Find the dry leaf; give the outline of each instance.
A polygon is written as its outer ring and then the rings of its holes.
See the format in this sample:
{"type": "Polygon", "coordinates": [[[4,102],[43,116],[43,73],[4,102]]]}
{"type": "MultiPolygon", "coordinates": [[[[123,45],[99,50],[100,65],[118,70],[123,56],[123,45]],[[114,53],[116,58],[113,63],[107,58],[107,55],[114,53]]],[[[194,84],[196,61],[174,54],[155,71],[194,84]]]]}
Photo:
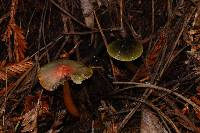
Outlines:
{"type": "Polygon", "coordinates": [[[34,108],[28,112],[23,116],[23,120],[22,122],[23,130],[22,128],[21,132],[26,132],[37,133],[37,122],[38,114],[36,108],[37,107],[34,108]]]}
{"type": "Polygon", "coordinates": [[[107,126],[106,129],[104,129],[103,133],[117,133],[117,123],[109,122],[105,125],[107,126]]]}
{"type": "Polygon", "coordinates": [[[141,128],[141,133],[168,133],[168,132],[163,126],[157,116],[153,114],[154,113],[149,110],[150,109],[145,109],[145,107],[142,113],[141,128]]]}
{"type": "Polygon", "coordinates": [[[158,41],[157,39],[157,41],[154,45],[153,49],[152,49],[147,57],[146,61],[147,65],[151,65],[150,66],[154,65],[157,59],[157,58],[159,55],[161,51],[161,48],[164,47],[162,46],[166,44],[167,36],[165,32],[167,31],[163,30],[160,34],[160,37],[158,41]]]}
{"type": "Polygon", "coordinates": [[[60,129],[62,128],[59,128],[61,124],[62,124],[66,114],[66,111],[65,110],[61,110],[63,111],[56,112],[56,114],[54,122],[51,128],[47,133],[60,133],[60,129]]]}
{"type": "Polygon", "coordinates": [[[94,26],[94,21],[93,8],[92,1],[90,0],[80,0],[81,4],[81,6],[83,14],[85,21],[85,23],[88,27],[93,28],[94,26]]]}
{"type": "Polygon", "coordinates": [[[24,106],[24,112],[26,113],[33,109],[37,103],[38,101],[39,98],[40,100],[40,96],[41,96],[40,110],[44,113],[47,112],[49,112],[49,100],[47,96],[42,96],[41,95],[41,92],[39,91],[34,95],[29,95],[25,97],[24,106]]]}
{"type": "Polygon", "coordinates": [[[42,101],[43,97],[44,96],[41,97],[41,93],[42,92],[38,93],[37,93],[35,97],[31,97],[30,98],[29,100],[29,97],[27,102],[31,102],[30,101],[28,101],[33,98],[35,101],[35,106],[32,106],[33,108],[23,115],[22,118],[23,119],[22,122],[23,130],[22,128],[21,132],[26,132],[37,133],[37,120],[39,116],[43,115],[43,114],[48,112],[48,107],[49,109],[48,103],[46,101],[42,101]],[[41,99],[40,100],[40,96],[41,98],[41,99]]]}

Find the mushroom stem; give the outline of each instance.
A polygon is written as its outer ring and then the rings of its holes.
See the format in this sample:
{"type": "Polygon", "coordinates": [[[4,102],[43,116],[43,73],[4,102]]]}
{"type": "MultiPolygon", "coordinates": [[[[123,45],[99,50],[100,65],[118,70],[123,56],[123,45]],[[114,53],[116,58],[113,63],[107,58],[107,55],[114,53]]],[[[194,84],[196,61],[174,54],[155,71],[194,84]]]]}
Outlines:
{"type": "Polygon", "coordinates": [[[65,81],[64,84],[63,90],[63,94],[65,106],[68,112],[72,115],[76,117],[80,117],[80,114],[76,106],[73,101],[73,100],[69,86],[69,85],[68,81],[65,81]]]}

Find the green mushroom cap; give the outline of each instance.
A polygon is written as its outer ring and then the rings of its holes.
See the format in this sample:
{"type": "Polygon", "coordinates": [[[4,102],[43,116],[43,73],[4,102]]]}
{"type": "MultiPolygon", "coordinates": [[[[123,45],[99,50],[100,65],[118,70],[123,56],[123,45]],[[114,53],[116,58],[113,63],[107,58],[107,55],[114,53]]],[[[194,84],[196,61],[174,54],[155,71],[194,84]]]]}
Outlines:
{"type": "Polygon", "coordinates": [[[107,50],[108,54],[113,58],[120,61],[132,61],[138,58],[142,55],[143,51],[143,45],[139,43],[135,43],[132,41],[123,39],[121,40],[119,39],[112,42],[112,43],[108,45],[107,50]]]}

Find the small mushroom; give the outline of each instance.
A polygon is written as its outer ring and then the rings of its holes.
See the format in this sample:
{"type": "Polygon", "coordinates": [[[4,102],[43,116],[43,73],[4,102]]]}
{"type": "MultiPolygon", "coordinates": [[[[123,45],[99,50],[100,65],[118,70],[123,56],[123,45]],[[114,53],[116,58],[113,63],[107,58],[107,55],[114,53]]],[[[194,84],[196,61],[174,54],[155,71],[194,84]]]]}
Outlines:
{"type": "Polygon", "coordinates": [[[133,41],[125,39],[119,39],[112,42],[112,43],[108,45],[107,50],[108,54],[112,57],[117,60],[124,61],[132,61],[138,58],[142,55],[143,51],[143,45],[137,42],[135,44],[133,41]]]}
{"type": "Polygon", "coordinates": [[[87,67],[83,64],[76,61],[63,59],[64,60],[61,60],[55,61],[43,66],[39,71],[38,74],[38,78],[43,88],[50,91],[54,91],[57,87],[58,85],[63,84],[66,79],[66,78],[70,78],[73,82],[77,84],[81,84],[83,80],[87,79],[91,77],[93,73],[92,69],[87,67]]]}
{"type": "Polygon", "coordinates": [[[49,91],[54,91],[60,84],[64,84],[63,91],[64,97],[64,101],[68,112],[74,116],[79,117],[79,113],[78,110],[75,105],[71,96],[71,93],[70,88],[68,83],[68,79],[71,79],[74,83],[79,84],[81,84],[83,80],[90,78],[92,76],[93,72],[91,68],[87,67],[83,64],[80,63],[76,61],[70,60],[63,60],[65,59],[61,60],[55,61],[43,66],[38,72],[38,77],[39,81],[43,88],[49,91]]]}

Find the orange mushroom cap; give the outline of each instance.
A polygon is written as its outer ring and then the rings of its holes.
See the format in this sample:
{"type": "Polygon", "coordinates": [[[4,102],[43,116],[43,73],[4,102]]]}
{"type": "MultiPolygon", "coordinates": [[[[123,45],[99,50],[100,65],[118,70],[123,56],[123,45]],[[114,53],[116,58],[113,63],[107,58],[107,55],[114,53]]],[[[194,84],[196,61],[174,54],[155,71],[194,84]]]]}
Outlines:
{"type": "Polygon", "coordinates": [[[71,79],[74,83],[79,84],[81,84],[83,80],[87,79],[91,77],[93,73],[92,69],[79,62],[71,60],[61,59],[63,60],[54,61],[40,68],[40,69],[38,72],[38,77],[39,81],[43,88],[50,91],[54,91],[56,89],[58,85],[63,84],[66,79],[66,77],[71,79]]]}

